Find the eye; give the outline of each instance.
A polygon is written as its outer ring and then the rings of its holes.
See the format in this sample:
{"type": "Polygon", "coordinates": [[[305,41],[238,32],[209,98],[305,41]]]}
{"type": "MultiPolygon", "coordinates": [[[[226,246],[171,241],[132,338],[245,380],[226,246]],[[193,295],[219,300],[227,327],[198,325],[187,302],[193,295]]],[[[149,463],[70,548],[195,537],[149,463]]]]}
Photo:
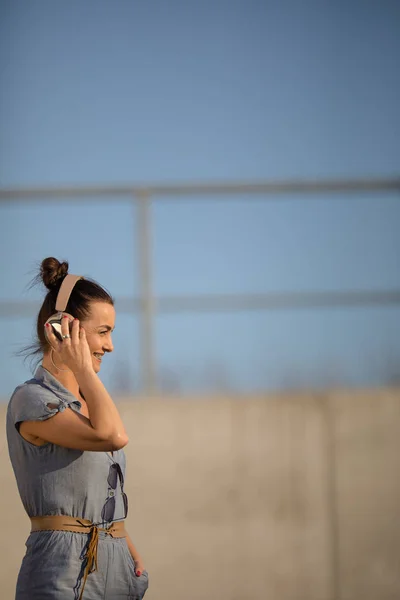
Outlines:
{"type": "Polygon", "coordinates": [[[108,331],[106,330],[104,331],[100,331],[99,333],[100,335],[104,335],[108,333],[108,331]]]}

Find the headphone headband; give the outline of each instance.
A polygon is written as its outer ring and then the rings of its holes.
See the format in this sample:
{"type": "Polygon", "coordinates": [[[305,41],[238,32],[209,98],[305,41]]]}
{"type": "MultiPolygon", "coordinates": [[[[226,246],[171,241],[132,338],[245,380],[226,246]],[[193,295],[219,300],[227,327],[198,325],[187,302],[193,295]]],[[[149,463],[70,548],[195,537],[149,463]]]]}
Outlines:
{"type": "Polygon", "coordinates": [[[62,283],[59,291],[57,296],[56,305],[56,310],[61,312],[65,311],[72,291],[77,281],[84,278],[81,276],[67,274],[64,279],[62,283]]]}

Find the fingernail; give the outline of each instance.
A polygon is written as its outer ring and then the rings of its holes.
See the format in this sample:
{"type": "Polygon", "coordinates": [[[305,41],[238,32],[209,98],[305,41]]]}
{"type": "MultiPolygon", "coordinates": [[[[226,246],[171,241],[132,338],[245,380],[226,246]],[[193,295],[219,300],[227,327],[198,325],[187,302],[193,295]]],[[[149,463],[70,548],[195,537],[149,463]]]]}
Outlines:
{"type": "Polygon", "coordinates": [[[137,576],[141,576],[141,571],[139,570],[140,571],[136,571],[137,576]]]}
{"type": "Polygon", "coordinates": [[[45,326],[47,328],[50,326],[49,323],[46,323],[45,326]]]}
{"type": "Polygon", "coordinates": [[[68,316],[67,315],[63,315],[63,318],[68,318],[68,316]]]}

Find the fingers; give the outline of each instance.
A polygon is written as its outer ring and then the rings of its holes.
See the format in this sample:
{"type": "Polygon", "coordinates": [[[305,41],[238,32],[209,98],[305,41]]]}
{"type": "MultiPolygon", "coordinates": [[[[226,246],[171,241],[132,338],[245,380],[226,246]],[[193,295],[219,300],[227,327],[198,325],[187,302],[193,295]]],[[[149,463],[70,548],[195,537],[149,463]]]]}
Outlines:
{"type": "MultiPolygon", "coordinates": [[[[68,316],[64,314],[61,320],[61,332],[62,336],[70,336],[70,321],[68,316]]],[[[70,338],[63,338],[63,342],[64,342],[70,338]]]]}
{"type": "Polygon", "coordinates": [[[71,340],[73,344],[77,344],[79,343],[80,331],[80,327],[79,320],[75,318],[72,322],[71,331],[71,340]]]}
{"type": "Polygon", "coordinates": [[[137,577],[140,577],[142,574],[144,570],[144,567],[140,560],[136,560],[134,561],[135,565],[135,573],[137,577]]]}
{"type": "Polygon", "coordinates": [[[61,347],[61,343],[57,338],[53,330],[52,326],[48,323],[46,323],[45,329],[47,338],[51,347],[56,351],[59,351],[61,347]]]}

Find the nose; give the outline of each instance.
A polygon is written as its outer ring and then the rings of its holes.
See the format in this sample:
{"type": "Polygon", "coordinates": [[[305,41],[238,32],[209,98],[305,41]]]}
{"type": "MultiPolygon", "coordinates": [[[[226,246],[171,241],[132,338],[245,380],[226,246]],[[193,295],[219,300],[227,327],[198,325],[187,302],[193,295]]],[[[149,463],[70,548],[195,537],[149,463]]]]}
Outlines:
{"type": "Polygon", "coordinates": [[[113,346],[111,334],[110,334],[107,339],[105,343],[103,345],[103,350],[106,352],[111,352],[114,350],[114,346],[113,346]]]}

